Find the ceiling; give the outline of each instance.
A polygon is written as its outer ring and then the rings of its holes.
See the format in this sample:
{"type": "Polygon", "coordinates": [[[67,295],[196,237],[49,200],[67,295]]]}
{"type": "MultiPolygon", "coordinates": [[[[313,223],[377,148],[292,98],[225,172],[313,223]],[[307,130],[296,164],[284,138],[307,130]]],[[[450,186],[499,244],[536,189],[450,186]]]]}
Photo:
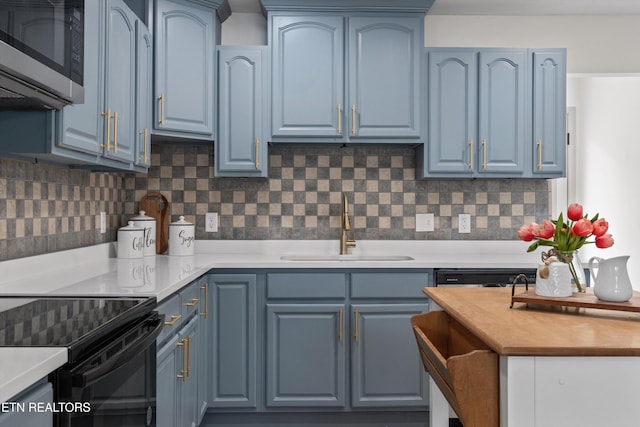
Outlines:
{"type": "MultiPolygon", "coordinates": [[[[533,15],[627,15],[631,14],[640,15],[640,1],[636,0],[435,0],[434,4],[428,13],[432,15],[506,15],[510,16],[533,15]]],[[[261,8],[258,0],[229,0],[232,12],[239,13],[261,13],[261,8]]]]}

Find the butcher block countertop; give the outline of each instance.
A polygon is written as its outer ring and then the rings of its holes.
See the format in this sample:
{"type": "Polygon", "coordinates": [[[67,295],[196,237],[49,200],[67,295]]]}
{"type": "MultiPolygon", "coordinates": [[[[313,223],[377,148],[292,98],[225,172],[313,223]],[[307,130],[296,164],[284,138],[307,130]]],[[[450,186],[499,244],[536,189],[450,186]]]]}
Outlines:
{"type": "MultiPolygon", "coordinates": [[[[437,288],[424,288],[423,292],[444,310],[499,355],[508,356],[640,356],[640,313],[571,307],[565,307],[517,303],[510,309],[512,288],[437,288]]],[[[516,287],[516,295],[520,292],[516,287]]]]}

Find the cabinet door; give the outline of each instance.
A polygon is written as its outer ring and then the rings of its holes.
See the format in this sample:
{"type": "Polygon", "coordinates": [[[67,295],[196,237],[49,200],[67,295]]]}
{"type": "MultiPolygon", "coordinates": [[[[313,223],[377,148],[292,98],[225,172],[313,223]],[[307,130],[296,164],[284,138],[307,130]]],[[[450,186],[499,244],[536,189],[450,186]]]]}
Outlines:
{"type": "Polygon", "coordinates": [[[423,25],[424,17],[400,17],[396,18],[384,17],[350,17],[349,22],[349,101],[348,106],[349,138],[419,138],[421,117],[420,81],[421,55],[423,48],[423,25]]]}
{"type": "Polygon", "coordinates": [[[196,138],[213,140],[214,124],[214,101],[215,97],[214,76],[214,61],[216,34],[216,12],[214,8],[170,0],[158,0],[156,4],[155,19],[155,113],[154,128],[158,134],[175,135],[187,135],[196,138]]]}
{"type": "Polygon", "coordinates": [[[216,176],[266,177],[268,169],[267,160],[267,142],[263,130],[263,103],[265,99],[263,80],[263,59],[267,52],[266,47],[226,47],[218,47],[219,108],[218,137],[216,138],[215,153],[216,176]]]}
{"type": "Polygon", "coordinates": [[[181,384],[179,425],[186,427],[194,427],[198,426],[199,410],[197,397],[198,389],[199,372],[197,372],[197,364],[195,361],[200,349],[200,344],[198,341],[198,317],[196,314],[179,333],[180,338],[183,346],[186,346],[186,352],[182,346],[184,352],[183,355],[186,359],[183,363],[183,375],[187,376],[181,384]]]}
{"type": "Polygon", "coordinates": [[[549,174],[553,176],[563,176],[566,172],[566,67],[565,50],[536,50],[532,52],[533,74],[533,123],[534,161],[533,170],[535,174],[549,174]]]}
{"type": "Polygon", "coordinates": [[[209,296],[209,289],[208,276],[205,276],[198,280],[198,286],[200,290],[199,319],[199,323],[197,331],[197,353],[194,355],[195,359],[198,384],[197,396],[198,424],[200,424],[209,406],[209,382],[211,377],[209,373],[211,356],[210,349],[210,340],[212,320],[211,303],[209,296]]]}
{"type": "Polygon", "coordinates": [[[279,16],[272,17],[271,43],[272,51],[272,133],[274,137],[325,137],[341,139],[345,128],[344,81],[344,18],[340,16],[320,16],[315,15],[303,17],[279,16]]]}
{"type": "Polygon", "coordinates": [[[415,349],[415,338],[411,328],[410,318],[414,315],[428,311],[428,304],[352,304],[354,319],[352,325],[352,407],[415,406],[423,407],[428,404],[428,385],[419,354],[415,349]]]}
{"type": "Polygon", "coordinates": [[[105,157],[131,163],[134,157],[135,137],[136,69],[136,15],[120,0],[108,0],[107,37],[107,52],[105,82],[106,97],[105,102],[107,110],[111,115],[107,120],[108,129],[106,131],[109,137],[104,155],[105,157]]]}
{"type": "Polygon", "coordinates": [[[425,151],[426,157],[424,163],[428,170],[426,174],[472,174],[476,168],[475,159],[477,144],[477,52],[473,50],[434,50],[427,52],[428,60],[428,97],[429,101],[428,124],[428,147],[425,151]]]}
{"type": "Polygon", "coordinates": [[[256,275],[233,274],[235,275],[209,275],[210,290],[209,294],[211,310],[213,314],[211,330],[212,350],[208,382],[210,389],[210,406],[214,408],[255,408],[257,404],[257,336],[256,275]]]}
{"type": "Polygon", "coordinates": [[[489,49],[480,51],[479,61],[479,123],[478,166],[477,170],[479,174],[492,173],[520,175],[524,172],[525,147],[528,147],[526,129],[526,102],[528,98],[526,94],[526,55],[524,50],[494,50],[489,49]]]}
{"type": "Polygon", "coordinates": [[[178,344],[182,344],[178,335],[176,333],[157,353],[157,360],[156,377],[157,381],[156,388],[157,389],[156,420],[157,427],[173,427],[178,425],[179,405],[179,394],[182,381],[180,377],[183,364],[182,358],[183,350],[178,344]]]}
{"type": "Polygon", "coordinates": [[[137,90],[136,94],[136,130],[135,128],[136,147],[135,164],[146,167],[150,167],[150,135],[152,123],[152,105],[153,89],[152,85],[153,67],[153,41],[150,33],[146,26],[140,21],[136,21],[137,41],[137,73],[136,86],[137,90]]]}
{"type": "Polygon", "coordinates": [[[267,304],[266,311],[267,319],[266,352],[266,407],[331,407],[340,408],[345,406],[345,375],[344,308],[343,304],[267,304]]]}
{"type": "Polygon", "coordinates": [[[101,115],[104,103],[104,51],[105,17],[106,10],[103,2],[92,1],[86,2],[84,13],[85,27],[92,31],[84,31],[84,103],[66,106],[58,113],[61,120],[62,128],[60,138],[57,139],[57,146],[96,155],[101,154],[103,150],[101,146],[104,142],[103,137],[103,131],[106,121],[101,115]]]}
{"type": "MultiPolygon", "coordinates": [[[[51,411],[39,410],[40,411],[29,410],[30,404],[35,403],[38,405],[53,405],[53,391],[51,383],[45,383],[37,387],[35,387],[26,394],[18,398],[16,404],[24,405],[25,410],[14,410],[9,405],[0,412],[0,427],[13,427],[17,426],[24,427],[53,427],[53,415],[51,411]]],[[[7,405],[11,404],[8,401],[7,405]]]]}

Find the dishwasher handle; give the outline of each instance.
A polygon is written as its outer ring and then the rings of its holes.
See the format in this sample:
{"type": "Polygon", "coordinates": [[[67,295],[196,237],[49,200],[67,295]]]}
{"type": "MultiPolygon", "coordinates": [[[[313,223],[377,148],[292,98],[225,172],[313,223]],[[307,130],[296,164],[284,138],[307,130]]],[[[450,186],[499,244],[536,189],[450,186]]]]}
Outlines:
{"type": "Polygon", "coordinates": [[[151,346],[159,335],[164,326],[164,314],[154,313],[146,318],[129,331],[125,332],[97,354],[89,358],[88,361],[72,370],[72,383],[74,387],[87,387],[95,383],[125,365],[137,355],[143,352],[151,346]],[[141,335],[129,343],[128,336],[136,334],[141,335]],[[110,355],[111,351],[121,345],[123,347],[114,354],[110,355]]]}

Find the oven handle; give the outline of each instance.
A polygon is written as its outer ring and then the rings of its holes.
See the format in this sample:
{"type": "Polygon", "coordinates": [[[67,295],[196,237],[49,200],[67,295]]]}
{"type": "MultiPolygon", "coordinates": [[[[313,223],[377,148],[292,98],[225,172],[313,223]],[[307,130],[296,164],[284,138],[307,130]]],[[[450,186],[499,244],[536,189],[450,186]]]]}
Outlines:
{"type": "Polygon", "coordinates": [[[137,339],[115,354],[103,363],[91,369],[81,372],[74,373],[74,378],[73,382],[74,386],[78,385],[82,387],[87,387],[103,378],[122,366],[129,362],[132,358],[148,348],[158,337],[164,326],[164,314],[159,314],[153,321],[154,329],[148,333],[137,339]]]}

